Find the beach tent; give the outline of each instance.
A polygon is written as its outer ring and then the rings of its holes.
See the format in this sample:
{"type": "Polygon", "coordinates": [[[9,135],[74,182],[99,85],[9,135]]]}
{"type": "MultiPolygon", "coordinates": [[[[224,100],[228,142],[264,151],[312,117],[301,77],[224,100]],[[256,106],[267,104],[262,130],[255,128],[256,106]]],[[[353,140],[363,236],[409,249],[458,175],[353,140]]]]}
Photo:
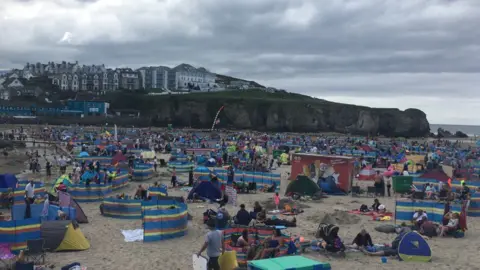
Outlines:
{"type": "Polygon", "coordinates": [[[112,163],[110,164],[114,165],[119,163],[120,162],[126,162],[127,160],[127,159],[124,154],[120,151],[119,151],[113,156],[112,161],[112,163]]]}
{"type": "Polygon", "coordinates": [[[303,195],[312,195],[316,193],[320,190],[319,186],[313,181],[311,179],[304,175],[298,175],[296,179],[290,182],[287,187],[286,192],[285,194],[296,193],[303,195]]]}
{"type": "Polygon", "coordinates": [[[1,174],[0,177],[0,188],[6,189],[8,188],[12,188],[12,189],[16,188],[16,185],[18,181],[15,175],[11,174],[1,174]]]}
{"type": "Polygon", "coordinates": [[[83,210],[75,199],[72,198],[69,193],[59,191],[58,194],[59,201],[59,205],[62,207],[71,207],[76,209],[76,213],[75,220],[79,223],[88,223],[88,219],[83,210]]]}
{"type": "Polygon", "coordinates": [[[154,151],[144,151],[141,153],[141,157],[144,159],[151,159],[155,158],[156,155],[154,151]]]}
{"type": "Polygon", "coordinates": [[[202,198],[208,199],[214,201],[221,198],[222,194],[219,188],[213,183],[209,181],[200,181],[196,183],[196,184],[192,189],[188,195],[187,199],[191,200],[194,198],[194,194],[202,198]]]}
{"type": "Polygon", "coordinates": [[[55,193],[55,188],[58,188],[60,184],[64,184],[65,186],[69,187],[73,184],[72,183],[68,175],[66,174],[64,174],[57,178],[54,185],[52,186],[51,193],[55,193]]]}
{"type": "Polygon", "coordinates": [[[78,157],[82,158],[83,157],[89,157],[89,154],[88,153],[84,151],[85,152],[80,152],[78,155],[78,157]]]}
{"type": "Polygon", "coordinates": [[[447,182],[450,177],[441,170],[434,170],[425,173],[420,176],[420,178],[427,179],[433,179],[438,181],[447,182]]]}
{"type": "Polygon", "coordinates": [[[401,260],[409,262],[427,262],[431,261],[432,255],[431,249],[425,239],[421,235],[416,232],[409,232],[404,235],[401,239],[398,246],[398,253],[401,260]]]}
{"type": "Polygon", "coordinates": [[[373,169],[371,165],[367,166],[361,170],[360,169],[358,180],[375,180],[376,173],[374,169],[373,169]]]}
{"type": "Polygon", "coordinates": [[[42,222],[41,227],[41,236],[45,241],[44,248],[50,251],[79,251],[86,250],[90,248],[90,244],[80,229],[77,223],[68,220],[66,221],[46,221],[42,222]]]}

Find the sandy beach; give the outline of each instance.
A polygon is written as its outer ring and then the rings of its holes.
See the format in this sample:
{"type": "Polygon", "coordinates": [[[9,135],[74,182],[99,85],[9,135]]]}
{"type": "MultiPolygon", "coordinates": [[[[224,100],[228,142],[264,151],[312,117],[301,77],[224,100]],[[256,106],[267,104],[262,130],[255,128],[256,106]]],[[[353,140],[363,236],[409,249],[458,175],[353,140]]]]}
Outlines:
{"type": "MultiPolygon", "coordinates": [[[[121,230],[138,229],[142,227],[142,220],[124,220],[100,216],[99,203],[81,203],[82,208],[89,218],[89,224],[81,224],[81,229],[90,241],[91,247],[88,251],[48,254],[47,263],[61,266],[74,262],[79,262],[91,269],[164,269],[181,270],[192,269],[191,255],[200,249],[206,229],[202,222],[202,213],[210,207],[215,209],[215,205],[204,203],[193,203],[188,205],[190,213],[194,218],[189,224],[188,235],[181,238],[151,243],[136,242],[130,243],[125,243],[121,230]]],[[[478,228],[480,223],[474,218],[468,218],[469,231],[464,239],[442,238],[436,238],[429,241],[433,254],[433,261],[429,263],[407,263],[390,258],[386,264],[382,264],[379,257],[367,257],[360,253],[348,253],[345,259],[328,258],[313,251],[307,251],[304,256],[321,261],[327,261],[332,265],[332,269],[403,269],[407,268],[421,269],[479,269],[480,259],[476,256],[480,244],[478,228]]],[[[314,239],[314,234],[318,225],[326,215],[341,227],[339,234],[348,245],[363,227],[372,235],[375,244],[392,243],[393,235],[376,232],[374,228],[382,223],[389,223],[371,221],[370,217],[349,214],[345,211],[357,208],[362,204],[372,205],[373,198],[368,198],[345,196],[332,196],[317,202],[302,202],[306,205],[303,213],[297,216],[297,228],[288,228],[287,233],[302,235],[307,239],[314,239]]],[[[272,201],[272,194],[258,193],[254,194],[239,195],[238,203],[244,203],[250,210],[255,201],[264,202],[272,201]]],[[[147,182],[131,182],[129,186],[117,192],[133,195],[136,187],[139,183],[149,185],[156,181],[169,184],[169,179],[161,174],[147,182]]],[[[379,199],[390,209],[394,208],[394,197],[379,199]]],[[[169,194],[175,196],[187,196],[186,192],[175,189],[170,189],[169,194]]],[[[290,166],[283,166],[275,171],[284,175],[290,171],[290,166]]],[[[281,194],[283,194],[288,182],[283,176],[281,187],[281,194]]],[[[234,215],[238,208],[229,205],[227,209],[234,215]]],[[[186,178],[186,175],[180,175],[179,179],[186,178]]],[[[167,171],[162,167],[160,172],[167,171]]]]}

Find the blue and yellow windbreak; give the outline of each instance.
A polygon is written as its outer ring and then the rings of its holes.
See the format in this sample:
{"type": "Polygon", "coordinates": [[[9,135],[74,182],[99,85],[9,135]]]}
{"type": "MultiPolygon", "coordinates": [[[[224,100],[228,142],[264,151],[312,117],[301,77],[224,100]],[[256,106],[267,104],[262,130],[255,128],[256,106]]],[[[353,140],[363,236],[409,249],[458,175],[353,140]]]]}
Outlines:
{"type": "MultiPolygon", "coordinates": [[[[270,187],[275,184],[276,186],[276,190],[280,192],[281,175],[279,174],[258,172],[239,171],[235,171],[234,181],[239,182],[243,181],[246,183],[256,183],[257,189],[261,189],[265,187],[265,186],[270,187]]],[[[194,178],[200,178],[200,180],[209,180],[208,177],[210,173],[212,173],[217,176],[220,182],[225,183],[227,182],[228,178],[227,170],[223,169],[214,168],[212,171],[208,168],[204,167],[199,167],[194,170],[194,178]]]]}
{"type": "Polygon", "coordinates": [[[18,253],[19,252],[27,247],[27,240],[37,239],[41,238],[41,233],[40,229],[41,225],[41,221],[40,218],[31,218],[29,219],[13,221],[0,221],[0,243],[9,245],[12,252],[18,253]]]}
{"type": "Polygon", "coordinates": [[[147,180],[153,177],[154,173],[154,171],[153,164],[149,164],[145,163],[143,164],[136,164],[134,168],[132,173],[132,177],[134,181],[140,181],[147,180]]]}
{"type": "MultiPolygon", "coordinates": [[[[395,214],[396,224],[404,222],[408,223],[412,221],[414,213],[420,209],[426,212],[429,220],[438,223],[442,223],[444,215],[445,207],[445,203],[438,202],[434,201],[421,201],[401,200],[397,200],[395,208],[395,214]]],[[[461,213],[461,205],[451,204],[449,209],[453,212],[461,213]]]]}
{"type": "Polygon", "coordinates": [[[187,205],[183,203],[177,203],[175,200],[176,205],[174,209],[143,209],[144,242],[149,242],[162,240],[175,238],[183,236],[187,234],[188,224],[188,214],[187,205]]]}

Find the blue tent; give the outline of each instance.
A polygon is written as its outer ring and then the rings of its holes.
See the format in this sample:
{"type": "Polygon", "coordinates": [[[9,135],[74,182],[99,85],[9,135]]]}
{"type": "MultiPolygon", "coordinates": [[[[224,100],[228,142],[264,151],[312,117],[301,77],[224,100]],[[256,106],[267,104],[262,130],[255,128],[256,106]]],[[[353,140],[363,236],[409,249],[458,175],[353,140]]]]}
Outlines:
{"type": "Polygon", "coordinates": [[[93,180],[94,177],[97,176],[97,173],[93,171],[88,170],[86,171],[85,171],[83,175],[82,175],[80,179],[81,181],[85,181],[89,179],[92,180],[93,180]]]}
{"type": "Polygon", "coordinates": [[[15,188],[18,181],[15,175],[11,174],[3,174],[1,175],[0,176],[0,188],[15,188]]]}
{"type": "Polygon", "coordinates": [[[401,239],[398,246],[398,252],[400,259],[404,261],[417,262],[427,262],[431,261],[432,256],[432,252],[427,242],[421,235],[416,232],[409,232],[404,235],[401,239]]]}
{"type": "Polygon", "coordinates": [[[215,186],[212,182],[208,181],[198,181],[197,183],[192,189],[188,195],[187,199],[191,200],[194,198],[194,194],[202,198],[207,199],[214,201],[221,198],[222,194],[219,188],[215,186]]]}
{"type": "Polygon", "coordinates": [[[210,179],[209,175],[211,172],[208,168],[204,167],[198,167],[194,169],[194,174],[199,175],[198,178],[199,181],[210,181],[210,179]]]}
{"type": "Polygon", "coordinates": [[[317,181],[317,185],[321,188],[323,192],[332,195],[344,195],[347,193],[346,192],[339,188],[337,185],[333,176],[329,176],[325,178],[321,178],[317,181]]]}
{"type": "Polygon", "coordinates": [[[89,154],[86,152],[80,152],[78,155],[78,157],[82,157],[80,158],[85,157],[89,157],[89,154]]]}

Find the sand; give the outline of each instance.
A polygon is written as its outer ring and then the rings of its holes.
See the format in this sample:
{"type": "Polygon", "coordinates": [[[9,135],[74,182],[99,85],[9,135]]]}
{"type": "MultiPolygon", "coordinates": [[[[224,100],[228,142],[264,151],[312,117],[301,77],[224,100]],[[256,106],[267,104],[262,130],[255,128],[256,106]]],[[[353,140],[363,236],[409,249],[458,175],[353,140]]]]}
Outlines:
{"type": "MultiPolygon", "coordinates": [[[[199,203],[189,204],[189,213],[193,216],[193,220],[189,223],[188,233],[185,237],[169,240],[150,243],[137,242],[131,243],[125,243],[121,233],[121,229],[136,229],[141,228],[142,224],[141,220],[126,220],[110,218],[101,216],[99,210],[100,203],[80,203],[89,219],[89,224],[82,224],[81,229],[90,241],[91,247],[88,251],[48,254],[46,261],[59,267],[74,262],[79,262],[91,269],[152,269],[181,270],[192,269],[191,255],[199,251],[207,231],[202,222],[202,213],[212,205],[199,203]]],[[[438,238],[429,241],[434,254],[432,263],[412,263],[400,262],[395,259],[389,259],[387,264],[382,264],[379,257],[367,257],[359,253],[349,253],[345,259],[328,258],[313,251],[307,251],[304,256],[321,261],[327,261],[332,265],[332,269],[421,269],[479,269],[480,263],[480,258],[476,257],[480,243],[479,233],[476,229],[480,223],[474,218],[469,218],[469,230],[464,239],[438,238]]],[[[318,224],[322,221],[334,222],[340,225],[340,235],[346,244],[350,243],[358,232],[363,228],[370,232],[375,243],[391,243],[394,235],[377,232],[373,229],[382,223],[371,221],[371,217],[350,215],[346,212],[363,204],[372,205],[373,198],[353,198],[349,196],[333,196],[323,199],[319,202],[301,202],[306,205],[303,213],[297,217],[298,227],[287,229],[289,233],[302,235],[307,239],[313,239],[318,224]]],[[[239,195],[238,203],[244,203],[250,210],[255,201],[261,201],[272,200],[273,194],[258,193],[252,194],[239,195]]],[[[157,181],[169,184],[168,176],[158,177],[142,183],[147,185],[157,181]]],[[[394,198],[383,198],[379,200],[391,210],[394,206],[394,198]]],[[[135,188],[139,182],[135,182],[117,193],[125,192],[133,195],[135,188]]],[[[186,196],[185,192],[173,189],[168,192],[174,196],[186,196]]],[[[282,166],[277,172],[284,173],[290,170],[290,166],[282,166]]],[[[287,180],[283,180],[281,186],[282,190],[280,194],[284,194],[284,190],[287,184],[287,180]]],[[[231,206],[226,207],[232,215],[238,210],[231,206]]],[[[186,175],[180,175],[180,179],[186,180],[186,175]]]]}

